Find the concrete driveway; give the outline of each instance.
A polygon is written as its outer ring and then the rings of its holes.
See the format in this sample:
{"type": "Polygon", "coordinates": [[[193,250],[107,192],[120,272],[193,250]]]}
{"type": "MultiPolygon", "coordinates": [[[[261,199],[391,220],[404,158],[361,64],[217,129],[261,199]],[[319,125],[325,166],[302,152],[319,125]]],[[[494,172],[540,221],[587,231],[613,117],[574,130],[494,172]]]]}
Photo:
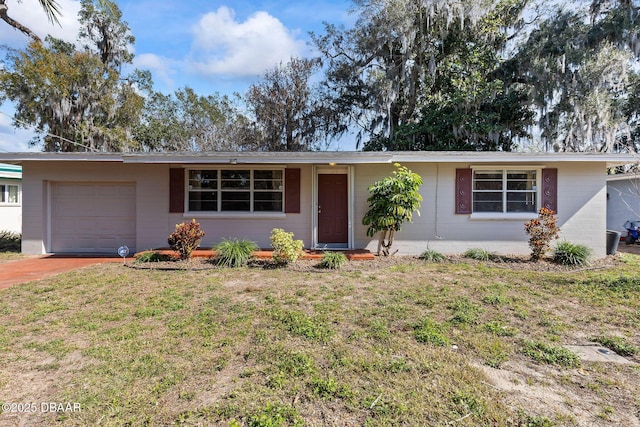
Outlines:
{"type": "Polygon", "coordinates": [[[11,286],[18,284],[41,279],[69,271],[95,264],[109,262],[122,262],[122,258],[117,257],[75,256],[48,255],[40,257],[23,259],[14,261],[9,261],[1,265],[0,272],[0,289],[5,289],[11,286]]]}

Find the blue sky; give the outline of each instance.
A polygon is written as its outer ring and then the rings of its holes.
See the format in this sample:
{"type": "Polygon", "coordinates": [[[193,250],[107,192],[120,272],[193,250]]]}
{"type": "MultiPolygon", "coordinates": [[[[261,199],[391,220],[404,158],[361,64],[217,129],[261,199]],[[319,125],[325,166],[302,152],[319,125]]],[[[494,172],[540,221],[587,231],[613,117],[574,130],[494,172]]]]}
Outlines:
{"type": "MultiPolygon", "coordinates": [[[[133,1],[116,1],[136,38],[134,66],[152,71],[156,90],[168,93],[185,86],[191,86],[198,94],[207,95],[217,92],[223,94],[244,93],[251,83],[257,81],[264,71],[294,56],[304,57],[314,55],[308,32],[323,33],[323,22],[350,26],[356,18],[348,11],[352,6],[351,0],[311,0],[305,1],[263,0],[249,1],[245,0],[133,1]]],[[[8,0],[9,15],[25,24],[43,38],[47,33],[74,43],[78,32],[77,13],[80,7],[79,0],[58,0],[63,12],[61,27],[50,25],[36,0],[8,0]]],[[[11,124],[12,106],[6,102],[0,106],[0,151],[34,151],[26,145],[33,132],[15,130],[11,124]]],[[[13,47],[25,47],[29,39],[0,21],[0,41],[13,47]]]]}

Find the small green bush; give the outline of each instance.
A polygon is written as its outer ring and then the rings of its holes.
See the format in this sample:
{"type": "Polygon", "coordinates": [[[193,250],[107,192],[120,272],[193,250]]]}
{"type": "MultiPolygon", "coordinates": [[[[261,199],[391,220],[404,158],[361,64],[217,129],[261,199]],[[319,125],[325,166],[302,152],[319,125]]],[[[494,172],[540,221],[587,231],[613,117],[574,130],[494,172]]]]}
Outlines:
{"type": "Polygon", "coordinates": [[[471,248],[464,252],[463,257],[481,261],[489,261],[492,259],[493,255],[489,252],[484,249],[478,248],[471,248]]]}
{"type": "Polygon", "coordinates": [[[192,252],[199,246],[201,239],[205,235],[204,231],[200,229],[200,224],[193,219],[191,222],[185,222],[176,225],[175,231],[170,235],[167,241],[171,249],[178,252],[180,259],[185,260],[191,258],[192,252]]]}
{"type": "Polygon", "coordinates": [[[169,255],[165,254],[155,251],[147,251],[138,255],[135,260],[135,263],[144,263],[161,262],[165,262],[172,261],[175,259],[169,255]]]}
{"type": "Polygon", "coordinates": [[[588,264],[591,254],[591,250],[587,247],[583,245],[570,243],[571,242],[560,242],[556,247],[554,251],[553,258],[554,262],[564,265],[575,265],[579,266],[588,264]]]}
{"type": "Polygon", "coordinates": [[[325,252],[318,266],[322,268],[331,269],[341,269],[347,261],[347,257],[343,253],[339,252],[325,252]]]}
{"type": "Polygon", "coordinates": [[[21,235],[22,234],[7,230],[2,230],[0,233],[0,252],[21,252],[21,235]]]}
{"type": "Polygon", "coordinates": [[[295,262],[301,254],[304,245],[302,240],[293,240],[294,233],[286,232],[282,229],[276,228],[271,231],[270,240],[273,251],[272,258],[279,264],[287,264],[291,262],[295,262]]]}
{"type": "Polygon", "coordinates": [[[433,262],[435,263],[442,262],[446,260],[446,256],[439,252],[432,249],[426,249],[419,257],[419,259],[429,262],[433,262]]]}
{"type": "Polygon", "coordinates": [[[244,239],[243,240],[233,239],[223,239],[222,242],[215,246],[213,249],[217,251],[217,255],[215,259],[216,264],[227,267],[239,267],[246,266],[251,258],[253,252],[259,249],[257,244],[252,241],[244,239]]]}

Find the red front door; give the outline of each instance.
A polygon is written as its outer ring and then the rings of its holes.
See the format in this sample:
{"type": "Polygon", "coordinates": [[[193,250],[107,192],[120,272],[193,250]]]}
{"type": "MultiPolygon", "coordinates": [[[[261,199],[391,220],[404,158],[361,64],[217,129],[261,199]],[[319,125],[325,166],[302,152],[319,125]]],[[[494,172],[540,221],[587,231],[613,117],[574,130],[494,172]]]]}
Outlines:
{"type": "Polygon", "coordinates": [[[339,243],[348,244],[348,182],[346,174],[318,174],[318,244],[339,243]]]}

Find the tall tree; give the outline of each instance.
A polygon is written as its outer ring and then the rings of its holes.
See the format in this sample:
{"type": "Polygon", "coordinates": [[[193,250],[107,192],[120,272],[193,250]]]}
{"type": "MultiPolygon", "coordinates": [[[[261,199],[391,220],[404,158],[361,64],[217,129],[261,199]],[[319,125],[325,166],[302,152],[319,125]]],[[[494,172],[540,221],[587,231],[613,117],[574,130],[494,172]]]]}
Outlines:
{"type": "Polygon", "coordinates": [[[557,151],[610,151],[620,149],[620,143],[633,143],[637,138],[638,105],[636,101],[638,54],[640,50],[640,16],[637,2],[628,0],[595,0],[573,4],[570,9],[555,8],[517,49],[517,53],[508,61],[504,68],[506,80],[528,85],[531,105],[538,110],[537,122],[544,145],[542,149],[557,151]]]}
{"type": "MultiPolygon", "coordinates": [[[[41,40],[30,28],[10,17],[8,13],[8,5],[6,4],[6,0],[0,0],[0,19],[1,19],[14,28],[22,32],[33,39],[33,41],[41,42],[41,40]]],[[[61,13],[60,8],[56,0],[37,0],[51,23],[59,23],[58,17],[61,13]]]]}
{"type": "Polygon", "coordinates": [[[140,123],[136,128],[134,134],[138,149],[144,151],[239,151],[253,148],[257,137],[249,120],[239,110],[228,97],[219,95],[199,96],[191,88],[186,87],[177,91],[172,96],[154,92],[147,100],[140,123]]]}
{"type": "MultiPolygon", "coordinates": [[[[132,126],[138,122],[144,100],[140,93],[151,88],[150,73],[137,70],[128,75],[122,75],[118,65],[132,61],[127,49],[128,29],[127,23],[119,22],[111,28],[118,28],[123,34],[102,33],[101,41],[109,48],[87,43],[81,52],[72,44],[49,37],[45,40],[46,44],[32,42],[25,50],[11,50],[5,60],[6,66],[0,70],[0,100],[9,99],[16,104],[15,123],[19,126],[36,126],[37,133],[32,143],[36,145],[42,144],[44,151],[120,151],[127,150],[132,140],[132,126]]],[[[88,29],[102,21],[105,14],[119,20],[116,4],[108,0],[89,1],[82,0],[80,20],[83,25],[81,36],[88,34],[88,29]]]]}
{"type": "Polygon", "coordinates": [[[129,64],[133,59],[131,48],[135,42],[135,37],[131,34],[128,24],[122,20],[122,14],[116,3],[108,0],[81,0],[82,7],[79,13],[79,18],[82,25],[79,35],[79,39],[83,44],[84,49],[94,52],[100,59],[106,68],[117,69],[123,64],[129,64]]]}
{"type": "MultiPolygon", "coordinates": [[[[440,133],[445,133],[456,146],[471,146],[485,134],[485,143],[501,144],[491,134],[500,129],[487,129],[475,125],[477,115],[483,115],[484,124],[495,120],[495,114],[508,114],[509,110],[488,108],[493,99],[504,104],[520,98],[506,93],[503,83],[493,73],[501,61],[498,53],[505,45],[508,32],[520,25],[520,16],[527,0],[489,1],[485,0],[455,1],[431,0],[356,0],[359,21],[349,30],[328,25],[324,36],[314,36],[315,43],[326,59],[328,68],[326,83],[327,89],[333,96],[333,106],[348,122],[358,124],[366,136],[373,137],[367,148],[380,149],[422,149],[440,133]],[[437,122],[438,129],[430,130],[429,116],[439,115],[441,111],[448,111],[453,119],[456,115],[467,118],[448,122],[437,122]],[[407,138],[398,140],[398,132],[407,138]],[[419,124],[423,117],[428,122],[419,124]]],[[[526,106],[516,104],[521,113],[512,117],[513,121],[501,118],[503,126],[509,125],[518,133],[522,133],[527,119],[526,106]]],[[[503,131],[508,135],[512,128],[503,131]]]]}
{"type": "Polygon", "coordinates": [[[260,149],[271,151],[301,151],[317,149],[328,134],[333,124],[332,120],[333,116],[331,111],[321,102],[320,94],[310,84],[311,77],[318,70],[319,62],[313,59],[292,58],[286,65],[280,64],[264,73],[261,82],[251,85],[245,97],[249,110],[253,113],[257,128],[261,135],[260,149]]]}

